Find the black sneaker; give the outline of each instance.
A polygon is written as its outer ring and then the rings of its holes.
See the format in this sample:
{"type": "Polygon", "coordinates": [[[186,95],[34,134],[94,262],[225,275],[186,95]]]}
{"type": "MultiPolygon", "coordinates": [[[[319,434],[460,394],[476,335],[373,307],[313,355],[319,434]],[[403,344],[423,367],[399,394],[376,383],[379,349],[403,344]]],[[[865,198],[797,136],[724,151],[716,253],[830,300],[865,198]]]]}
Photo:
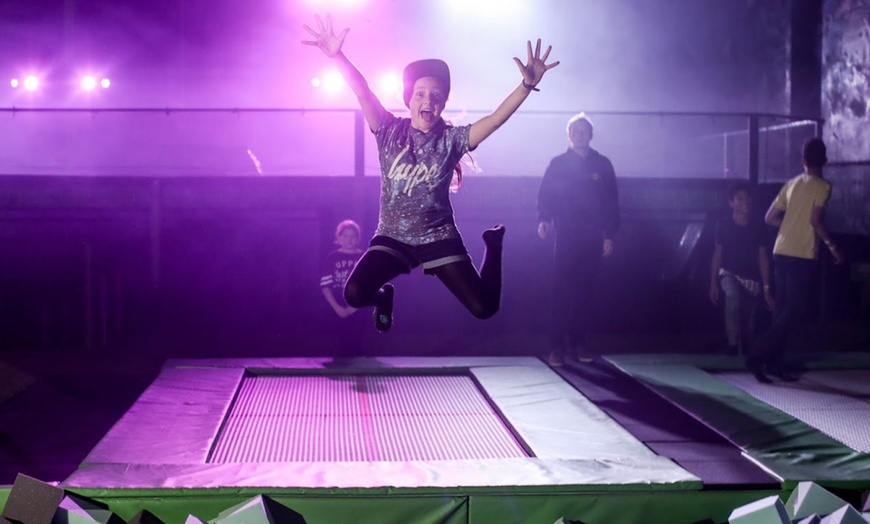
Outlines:
{"type": "Polygon", "coordinates": [[[394,288],[392,284],[388,283],[383,285],[379,293],[377,303],[374,309],[374,320],[377,331],[382,332],[386,332],[391,328],[393,319],[392,317],[393,305],[394,288]]]}
{"type": "Polygon", "coordinates": [[[748,370],[758,382],[764,384],[768,384],[773,383],[769,376],[765,373],[765,368],[764,364],[750,357],[748,357],[745,362],[748,370]]]}
{"type": "Polygon", "coordinates": [[[784,382],[795,382],[799,381],[800,377],[799,371],[791,368],[780,365],[781,366],[769,366],[766,370],[768,374],[784,382]]]}
{"type": "Polygon", "coordinates": [[[766,375],[764,371],[759,369],[750,368],[751,373],[756,380],[758,382],[762,384],[770,384],[773,382],[770,377],[766,375]]]}

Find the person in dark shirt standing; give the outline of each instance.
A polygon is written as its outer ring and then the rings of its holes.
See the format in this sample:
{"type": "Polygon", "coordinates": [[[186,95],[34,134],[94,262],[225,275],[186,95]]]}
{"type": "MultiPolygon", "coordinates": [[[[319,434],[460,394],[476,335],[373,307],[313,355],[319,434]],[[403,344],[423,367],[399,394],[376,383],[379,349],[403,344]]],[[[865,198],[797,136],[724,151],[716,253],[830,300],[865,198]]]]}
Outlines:
{"type": "Polygon", "coordinates": [[[359,355],[361,350],[362,328],[365,324],[361,315],[357,314],[357,309],[348,305],[344,298],[343,290],[350,274],[363,253],[359,246],[360,242],[360,227],[355,221],[348,219],[340,222],[336,228],[334,241],[338,248],[328,254],[321,264],[320,289],[330,310],[328,325],[329,331],[337,337],[336,357],[347,358],[359,355]]]}
{"type": "Polygon", "coordinates": [[[590,146],[594,129],[590,120],[583,112],[568,119],[567,130],[570,146],[566,152],[552,159],[543,177],[538,196],[538,210],[539,214],[538,235],[543,239],[554,236],[553,306],[549,339],[550,351],[548,362],[551,366],[562,366],[569,351],[580,362],[592,361],[586,345],[586,338],[593,305],[592,300],[593,285],[602,257],[611,256],[615,236],[620,225],[620,217],[616,179],[612,162],[590,146]]]}
{"type": "Polygon", "coordinates": [[[770,287],[770,263],[767,253],[764,227],[760,220],[753,220],[750,215],[751,197],[749,182],[740,182],[728,188],[728,201],[732,211],[731,216],[724,218],[717,224],[714,249],[711,266],[710,299],[716,305],[720,300],[720,289],[724,296],[725,325],[729,353],[734,354],[748,353],[754,333],[754,320],[760,300],[763,296],[769,309],[773,310],[774,304],[770,287]]]}

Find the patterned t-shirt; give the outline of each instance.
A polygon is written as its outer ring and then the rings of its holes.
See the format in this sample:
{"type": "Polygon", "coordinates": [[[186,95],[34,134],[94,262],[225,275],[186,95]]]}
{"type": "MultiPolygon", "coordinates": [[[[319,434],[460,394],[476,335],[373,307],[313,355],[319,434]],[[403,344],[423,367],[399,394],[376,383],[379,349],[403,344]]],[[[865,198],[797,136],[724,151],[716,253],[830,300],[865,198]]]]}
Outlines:
{"type": "Polygon", "coordinates": [[[346,282],[357,261],[361,256],[363,252],[350,253],[342,252],[337,250],[330,253],[324,260],[321,267],[321,271],[320,288],[327,287],[331,289],[336,300],[343,306],[347,306],[344,298],[343,289],[346,282]]]}
{"type": "Polygon", "coordinates": [[[449,190],[455,166],[469,148],[469,137],[470,125],[455,127],[441,121],[428,134],[414,129],[409,118],[398,118],[389,113],[380,124],[375,133],[379,151],[381,170],[380,214],[376,235],[383,235],[410,245],[418,245],[461,237],[454,221],[453,211],[449,198],[449,190]]]}

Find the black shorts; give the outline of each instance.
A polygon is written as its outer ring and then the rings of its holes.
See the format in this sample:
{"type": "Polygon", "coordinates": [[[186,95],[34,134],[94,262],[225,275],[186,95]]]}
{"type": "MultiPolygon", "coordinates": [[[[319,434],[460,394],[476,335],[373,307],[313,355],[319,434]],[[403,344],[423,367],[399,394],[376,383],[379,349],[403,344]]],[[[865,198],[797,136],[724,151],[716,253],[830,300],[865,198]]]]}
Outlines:
{"type": "Polygon", "coordinates": [[[443,240],[416,246],[409,245],[386,236],[375,236],[370,242],[369,251],[382,251],[390,254],[403,262],[407,268],[406,273],[421,265],[425,274],[433,274],[435,268],[456,262],[467,261],[471,264],[471,259],[461,238],[443,240]]]}

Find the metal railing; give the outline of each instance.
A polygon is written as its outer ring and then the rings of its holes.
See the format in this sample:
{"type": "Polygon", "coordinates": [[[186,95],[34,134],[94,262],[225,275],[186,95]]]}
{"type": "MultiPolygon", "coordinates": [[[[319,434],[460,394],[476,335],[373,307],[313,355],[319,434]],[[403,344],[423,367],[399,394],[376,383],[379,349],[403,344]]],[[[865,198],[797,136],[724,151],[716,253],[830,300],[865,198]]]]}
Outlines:
{"type": "MultiPolygon", "coordinates": [[[[0,108],[5,147],[0,150],[0,174],[158,176],[369,176],[378,174],[376,146],[359,109],[135,107],[115,108],[0,108]]],[[[800,166],[800,145],[807,137],[820,135],[821,119],[757,113],[606,111],[588,110],[596,128],[593,146],[614,161],[618,176],[693,178],[742,178],[755,182],[789,178],[800,166]]],[[[550,159],[568,147],[564,124],[576,111],[520,111],[472,155],[482,175],[509,176],[541,176],[550,159]]],[[[458,125],[471,123],[489,110],[446,111],[445,118],[458,125]]],[[[394,113],[403,116],[404,108],[394,113]]]]}

